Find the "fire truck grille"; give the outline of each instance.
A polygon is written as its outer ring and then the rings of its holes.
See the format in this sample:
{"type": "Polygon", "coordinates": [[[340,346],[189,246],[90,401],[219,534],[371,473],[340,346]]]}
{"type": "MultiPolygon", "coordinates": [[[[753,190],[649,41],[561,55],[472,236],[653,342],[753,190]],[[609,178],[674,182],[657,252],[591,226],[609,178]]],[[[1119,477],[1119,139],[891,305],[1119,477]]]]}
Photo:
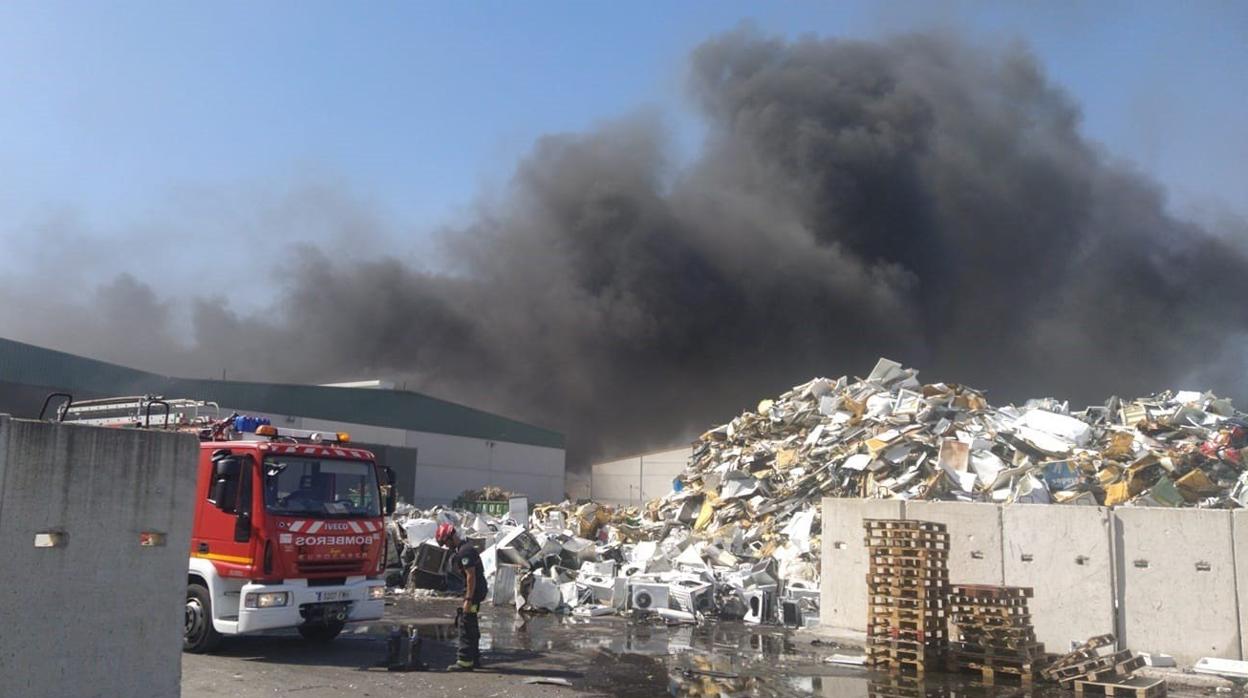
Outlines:
{"type": "Polygon", "coordinates": [[[315,574],[363,574],[366,560],[332,560],[330,561],[298,561],[297,566],[300,573],[315,574]]]}

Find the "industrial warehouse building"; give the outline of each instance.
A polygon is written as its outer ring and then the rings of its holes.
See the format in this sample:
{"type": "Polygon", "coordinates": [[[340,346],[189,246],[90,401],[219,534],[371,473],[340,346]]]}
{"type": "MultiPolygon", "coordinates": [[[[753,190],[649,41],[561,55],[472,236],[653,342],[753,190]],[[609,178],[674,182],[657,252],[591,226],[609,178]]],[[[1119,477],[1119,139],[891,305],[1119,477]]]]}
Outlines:
{"type": "Polygon", "coordinates": [[[268,417],[275,426],[350,433],[354,444],[375,452],[379,463],[395,468],[400,498],[422,507],[449,503],[464,490],[491,485],[529,496],[531,502],[560,501],[564,495],[565,455],[562,434],[482,411],[409,391],[393,389],[381,382],[327,386],[257,383],[168,377],[0,338],[0,411],[22,417],[36,417],[49,392],[67,392],[79,399],[128,395],[158,395],[168,398],[188,398],[218,403],[224,417],[234,411],[268,417]]]}

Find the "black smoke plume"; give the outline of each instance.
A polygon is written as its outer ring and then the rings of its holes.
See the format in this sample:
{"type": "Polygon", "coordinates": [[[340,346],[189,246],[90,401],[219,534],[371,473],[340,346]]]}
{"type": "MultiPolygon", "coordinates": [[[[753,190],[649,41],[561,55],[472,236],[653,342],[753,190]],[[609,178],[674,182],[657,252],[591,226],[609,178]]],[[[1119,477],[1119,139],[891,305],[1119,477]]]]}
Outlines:
{"type": "Polygon", "coordinates": [[[1196,381],[1235,395],[1240,389],[1248,315],[1248,263],[1238,231],[1205,230],[1169,215],[1159,186],[1109,158],[1080,134],[1080,110],[1023,49],[984,50],[947,35],[911,35],[878,42],[807,38],[786,42],[745,29],[707,40],[690,57],[689,91],[709,130],[693,162],[674,164],[660,121],[648,116],[621,119],[589,133],[545,136],[517,166],[506,195],[444,235],[448,264],[431,272],[386,257],[341,264],[310,247],[293,263],[279,301],[265,314],[240,314],[209,298],[195,303],[192,347],[171,351],[166,307],[128,279],[109,286],[101,302],[115,304],[119,293],[137,293],[162,324],[120,342],[83,333],[76,349],[134,363],[138,337],[164,336],[155,368],[209,376],[221,366],[248,366],[237,378],[308,381],[384,376],[405,379],[409,387],[560,429],[569,434],[569,463],[679,443],[704,428],[814,375],[864,374],[881,354],[923,369],[925,378],[986,387],[995,401],[1051,394],[1084,403],[1196,381]]]}

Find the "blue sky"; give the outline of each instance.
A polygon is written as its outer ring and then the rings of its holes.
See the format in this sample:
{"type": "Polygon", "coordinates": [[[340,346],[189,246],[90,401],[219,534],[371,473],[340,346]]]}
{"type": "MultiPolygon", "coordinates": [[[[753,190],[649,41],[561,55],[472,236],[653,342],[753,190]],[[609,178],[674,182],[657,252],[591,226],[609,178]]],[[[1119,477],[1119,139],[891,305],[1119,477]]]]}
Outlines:
{"type": "Polygon", "coordinates": [[[1224,208],[1243,214],[1248,210],[1248,8],[1248,2],[920,2],[636,2],[632,3],[58,2],[0,3],[0,240],[28,235],[30,226],[51,216],[69,216],[106,237],[131,226],[156,225],[178,201],[211,199],[223,205],[191,207],[210,217],[253,191],[278,190],[306,180],[342,186],[367,207],[406,230],[425,231],[463,211],[480,192],[501,188],[516,160],[540,134],[585,129],[600,121],[643,109],[655,109],[670,123],[678,154],[695,152],[699,129],[682,96],[683,60],[697,42],[748,19],[770,34],[872,37],[929,28],[959,31],[986,45],[1026,41],[1055,81],[1069,89],[1085,111],[1085,132],[1116,156],[1154,175],[1173,193],[1172,206],[1180,212],[1224,208]]]}

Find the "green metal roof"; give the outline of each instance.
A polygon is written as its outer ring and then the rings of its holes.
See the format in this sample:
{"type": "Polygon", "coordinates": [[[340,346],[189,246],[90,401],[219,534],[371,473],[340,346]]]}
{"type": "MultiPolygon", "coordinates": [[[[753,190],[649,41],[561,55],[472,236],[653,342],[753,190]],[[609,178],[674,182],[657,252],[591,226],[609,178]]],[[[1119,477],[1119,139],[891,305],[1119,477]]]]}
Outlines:
{"type": "Polygon", "coordinates": [[[564,449],[564,437],[560,433],[410,391],[241,382],[168,377],[6,339],[0,338],[0,381],[25,385],[80,391],[95,396],[157,394],[172,398],[190,398],[211,401],[231,408],[411,430],[564,449]]]}

